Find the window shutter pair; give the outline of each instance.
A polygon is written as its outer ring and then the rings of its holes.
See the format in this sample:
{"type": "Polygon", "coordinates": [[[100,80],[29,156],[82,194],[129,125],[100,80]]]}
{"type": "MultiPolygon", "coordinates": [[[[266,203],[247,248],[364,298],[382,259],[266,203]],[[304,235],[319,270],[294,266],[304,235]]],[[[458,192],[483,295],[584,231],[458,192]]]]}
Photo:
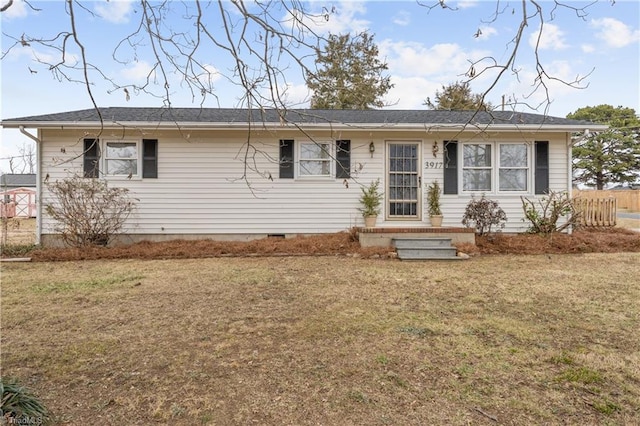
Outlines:
{"type": "MultiPolygon", "coordinates": [[[[444,141],[444,175],[443,194],[458,194],[458,145],[457,141],[444,141]]],[[[549,141],[535,141],[535,167],[534,171],[535,181],[535,194],[545,194],[549,192],[549,141]]]]}
{"type": "MultiPolygon", "coordinates": [[[[294,140],[280,140],[279,157],[279,177],[282,179],[290,179],[294,178],[294,140]]],[[[350,140],[336,140],[336,178],[350,178],[350,140]]]]}
{"type": "MultiPolygon", "coordinates": [[[[85,178],[98,178],[100,174],[99,165],[100,154],[99,139],[84,139],[84,143],[83,170],[85,178]]],[[[158,141],[155,139],[143,139],[142,144],[142,178],[157,178],[158,141]]]]}

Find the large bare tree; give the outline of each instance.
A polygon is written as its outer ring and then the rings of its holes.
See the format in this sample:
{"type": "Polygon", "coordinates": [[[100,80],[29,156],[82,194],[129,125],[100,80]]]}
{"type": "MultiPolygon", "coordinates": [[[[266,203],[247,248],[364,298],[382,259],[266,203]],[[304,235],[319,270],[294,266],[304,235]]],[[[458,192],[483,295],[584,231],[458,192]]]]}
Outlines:
{"type": "MultiPolygon", "coordinates": [[[[64,2],[38,3],[41,8],[64,7],[67,17],[49,37],[32,34],[5,34],[3,58],[14,49],[41,46],[57,52],[53,59],[38,59],[60,81],[77,82],[85,85],[88,96],[93,100],[93,85],[100,79],[108,80],[112,91],[121,91],[124,97],[143,92],[155,96],[170,107],[175,89],[172,76],[181,76],[180,89],[189,91],[195,105],[210,105],[209,98],[216,97],[215,82],[220,80],[240,86],[244,92],[237,106],[249,108],[286,108],[291,105],[287,100],[288,77],[295,72],[303,78],[316,76],[315,52],[328,41],[318,30],[320,22],[331,21],[339,10],[300,0],[267,0],[258,2],[232,1],[155,1],[139,0],[134,3],[132,17],[137,19],[135,31],[115,41],[109,53],[116,62],[127,65],[143,60],[151,64],[143,84],[118,81],[106,74],[98,63],[107,53],[87,51],[87,41],[95,35],[78,24],[88,15],[93,19],[100,19],[91,2],[80,0],[65,0],[64,2]],[[231,66],[218,66],[215,61],[224,62],[231,60],[231,66]],[[168,20],[171,16],[180,17],[179,24],[168,20]]],[[[479,36],[481,25],[498,24],[503,19],[515,19],[519,24],[515,29],[502,60],[495,57],[486,57],[470,62],[465,81],[471,81],[490,74],[491,78],[482,94],[488,95],[502,79],[518,77],[520,71],[518,59],[528,47],[524,40],[525,29],[539,27],[538,38],[532,52],[536,60],[536,78],[532,90],[548,90],[548,82],[559,80],[548,72],[539,55],[539,43],[543,36],[545,24],[561,9],[569,9],[580,19],[584,19],[593,3],[578,6],[568,0],[547,1],[523,0],[508,3],[495,0],[495,8],[491,16],[478,16],[478,30],[469,37],[479,36]]],[[[436,0],[430,2],[417,1],[425,10],[424,20],[428,21],[436,8],[456,14],[455,2],[436,0]]],[[[5,12],[16,6],[13,0],[5,0],[0,10],[5,12]]],[[[561,82],[578,87],[586,77],[578,76],[574,80],[561,82]]],[[[37,9],[34,3],[23,0],[31,9],[37,9]]]]}
{"type": "MultiPolygon", "coordinates": [[[[96,35],[79,24],[88,18],[101,19],[92,2],[81,0],[66,0],[62,2],[38,3],[22,0],[32,9],[65,7],[66,19],[56,23],[57,29],[49,36],[30,34],[3,34],[5,48],[2,58],[17,49],[43,47],[56,54],[38,58],[34,67],[45,68],[62,82],[83,84],[88,97],[97,109],[98,105],[94,92],[98,82],[106,80],[112,93],[120,93],[127,99],[141,93],[153,96],[170,108],[177,90],[189,92],[194,105],[209,106],[218,104],[216,82],[232,83],[241,89],[236,107],[261,110],[272,108],[279,110],[283,123],[289,120],[285,111],[294,105],[288,94],[292,74],[304,79],[317,77],[315,54],[327,41],[319,24],[330,22],[340,13],[338,9],[300,0],[273,0],[155,1],[139,0],[133,3],[134,13],[130,15],[138,21],[133,32],[113,41],[112,51],[90,51],[88,40],[96,35]],[[139,61],[149,62],[149,68],[143,83],[117,80],[105,71],[99,64],[109,54],[115,62],[129,66],[139,61]],[[173,16],[180,20],[168,20],[173,16]]],[[[520,61],[528,47],[524,39],[525,28],[539,26],[538,38],[529,54],[535,58],[535,76],[531,91],[544,91],[546,102],[530,105],[527,97],[512,96],[508,102],[513,109],[527,107],[546,113],[550,100],[550,82],[559,82],[574,87],[582,87],[585,75],[566,82],[549,73],[539,54],[539,47],[545,28],[547,18],[552,19],[560,9],[568,9],[579,19],[584,19],[593,3],[577,6],[569,0],[548,1],[522,0],[507,3],[495,0],[495,8],[490,16],[478,16],[478,30],[468,37],[479,36],[481,26],[515,18],[518,23],[502,57],[487,57],[470,61],[463,84],[487,76],[488,80],[481,94],[483,102],[501,81],[520,77],[520,61]]],[[[425,12],[423,19],[427,22],[437,9],[443,13],[458,13],[448,0],[435,0],[429,2],[417,1],[425,12]]],[[[248,136],[244,149],[248,165],[257,151],[248,136]]],[[[0,0],[2,13],[16,6],[15,0],[0,0]]]]}

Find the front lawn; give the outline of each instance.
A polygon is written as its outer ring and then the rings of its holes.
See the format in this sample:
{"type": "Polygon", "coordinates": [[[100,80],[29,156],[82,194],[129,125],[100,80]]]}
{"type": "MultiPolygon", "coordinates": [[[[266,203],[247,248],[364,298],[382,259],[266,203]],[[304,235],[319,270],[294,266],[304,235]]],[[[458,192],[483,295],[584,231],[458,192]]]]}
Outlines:
{"type": "Polygon", "coordinates": [[[640,424],[640,253],[592,254],[479,256],[462,262],[408,262],[340,256],[155,260],[101,260],[78,262],[43,262],[2,265],[2,375],[15,377],[43,400],[59,424],[81,425],[216,424],[260,425],[587,424],[640,424]]]}

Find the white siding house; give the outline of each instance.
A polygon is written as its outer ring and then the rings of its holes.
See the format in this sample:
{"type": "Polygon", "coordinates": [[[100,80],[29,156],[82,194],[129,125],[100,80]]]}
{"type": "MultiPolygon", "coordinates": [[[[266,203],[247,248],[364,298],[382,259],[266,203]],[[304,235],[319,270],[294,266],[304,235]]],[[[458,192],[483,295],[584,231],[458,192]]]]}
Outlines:
{"type": "Polygon", "coordinates": [[[249,111],[230,109],[190,109],[106,108],[101,110],[102,124],[95,110],[88,110],[3,120],[2,125],[7,128],[36,129],[36,134],[30,133],[38,143],[38,232],[43,245],[56,241],[54,224],[42,208],[52,201],[46,183],[79,174],[108,180],[111,186],[127,187],[138,204],[125,229],[124,242],[185,238],[250,239],[272,235],[289,235],[337,232],[364,225],[359,210],[360,187],[380,178],[385,197],[378,227],[430,227],[425,201],[426,185],[437,180],[444,189],[442,200],[445,227],[460,227],[464,209],[471,198],[484,195],[498,202],[508,216],[506,232],[525,231],[520,196],[539,197],[549,191],[571,191],[570,169],[571,133],[600,129],[592,123],[525,113],[503,112],[484,113],[443,111],[357,111],[293,110],[284,115],[275,111],[253,111],[253,119],[248,122],[249,111]]]}

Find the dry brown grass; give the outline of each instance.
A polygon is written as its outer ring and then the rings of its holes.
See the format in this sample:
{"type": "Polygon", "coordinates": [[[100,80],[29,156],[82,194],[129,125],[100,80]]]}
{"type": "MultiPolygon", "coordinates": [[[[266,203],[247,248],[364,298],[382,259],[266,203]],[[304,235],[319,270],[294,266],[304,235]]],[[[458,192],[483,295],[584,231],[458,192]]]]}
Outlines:
{"type": "Polygon", "coordinates": [[[618,228],[622,228],[640,230],[640,219],[624,218],[619,217],[616,219],[617,223],[616,227],[618,228]]]}
{"type": "MultiPolygon", "coordinates": [[[[35,238],[36,218],[12,218],[10,219],[3,219],[8,221],[6,226],[7,230],[6,240],[8,244],[24,245],[35,244],[35,238]]],[[[5,229],[4,224],[0,228],[0,241],[5,241],[5,229]]]]}
{"type": "Polygon", "coordinates": [[[220,424],[316,425],[455,424],[640,424],[640,282],[640,253],[543,255],[520,256],[508,255],[480,256],[465,262],[405,262],[340,256],[166,260],[116,260],[2,265],[2,374],[16,376],[46,402],[61,424],[77,425],[220,424]]]}

